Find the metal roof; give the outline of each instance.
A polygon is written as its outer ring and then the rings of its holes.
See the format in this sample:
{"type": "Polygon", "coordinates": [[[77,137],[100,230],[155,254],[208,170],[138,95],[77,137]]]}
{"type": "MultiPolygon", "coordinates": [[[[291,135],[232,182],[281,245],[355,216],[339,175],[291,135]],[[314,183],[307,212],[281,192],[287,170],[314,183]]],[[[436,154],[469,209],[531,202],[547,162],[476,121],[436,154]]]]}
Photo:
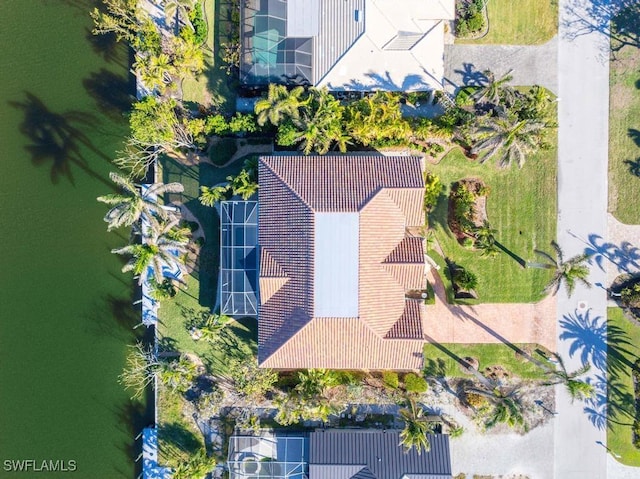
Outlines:
{"type": "Polygon", "coordinates": [[[404,476],[421,478],[435,475],[447,478],[451,478],[451,464],[448,435],[437,434],[429,435],[432,449],[419,455],[414,449],[406,452],[400,444],[400,430],[359,430],[329,429],[310,432],[309,479],[334,479],[343,475],[342,472],[353,471],[353,465],[362,466],[351,478],[400,479],[404,476]],[[332,466],[327,468],[315,466],[332,466]],[[345,468],[341,473],[340,468],[345,468]]]}
{"type": "Polygon", "coordinates": [[[312,37],[318,35],[319,25],[319,10],[320,12],[319,0],[287,0],[287,21],[286,32],[288,37],[312,37]]]}
{"type": "Polygon", "coordinates": [[[359,213],[315,213],[314,264],[314,317],[349,317],[354,318],[358,316],[358,308],[359,232],[359,213]]]}

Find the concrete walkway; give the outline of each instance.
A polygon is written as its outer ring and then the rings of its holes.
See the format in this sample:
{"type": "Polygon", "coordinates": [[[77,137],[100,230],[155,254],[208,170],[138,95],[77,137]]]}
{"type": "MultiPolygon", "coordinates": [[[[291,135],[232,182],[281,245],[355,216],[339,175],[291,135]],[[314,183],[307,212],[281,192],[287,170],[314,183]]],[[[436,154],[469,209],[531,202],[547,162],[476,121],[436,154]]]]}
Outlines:
{"type": "Polygon", "coordinates": [[[473,45],[457,44],[445,46],[445,89],[452,93],[458,88],[467,85],[477,85],[481,83],[483,78],[482,71],[491,70],[498,78],[513,68],[513,85],[532,85],[537,84],[545,87],[557,94],[558,90],[557,77],[557,58],[558,38],[555,37],[543,45],[527,46],[501,45],[473,45]]]}
{"type": "MultiPolygon", "coordinates": [[[[584,14],[581,0],[561,0],[559,5],[560,21],[558,40],[558,95],[561,99],[558,112],[559,127],[558,178],[558,241],[568,258],[585,250],[584,239],[596,236],[607,238],[608,93],[609,89],[608,59],[601,56],[602,48],[608,48],[608,37],[599,33],[575,34],[575,14],[584,14]]],[[[601,444],[606,444],[606,430],[596,427],[585,413],[583,403],[572,403],[564,387],[559,386],[556,390],[555,448],[554,477],[560,479],[603,479],[607,477],[607,449],[601,444]]],[[[606,291],[597,287],[589,289],[579,285],[570,299],[562,289],[558,296],[558,314],[559,334],[557,350],[565,360],[568,369],[573,370],[581,365],[581,338],[586,343],[592,319],[606,319],[606,291]],[[565,332],[571,334],[569,341],[560,339],[565,332]],[[569,349],[577,345],[577,351],[572,357],[569,349]]],[[[590,282],[603,284],[606,280],[605,272],[597,267],[591,267],[590,282]]],[[[600,363],[606,356],[606,351],[596,351],[600,363]]],[[[598,391],[606,396],[606,384],[598,391]]],[[[603,373],[594,367],[591,374],[603,373]]],[[[589,358],[593,363],[595,356],[591,354],[589,358]]]]}

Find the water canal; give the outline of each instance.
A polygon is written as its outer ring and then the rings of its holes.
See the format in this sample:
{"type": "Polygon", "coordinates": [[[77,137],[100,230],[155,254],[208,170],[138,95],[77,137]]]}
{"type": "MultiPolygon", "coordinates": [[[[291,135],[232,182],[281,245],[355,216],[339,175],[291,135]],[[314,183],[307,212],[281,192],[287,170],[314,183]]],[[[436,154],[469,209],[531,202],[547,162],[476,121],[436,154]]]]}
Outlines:
{"type": "Polygon", "coordinates": [[[106,208],[94,200],[99,195],[109,192],[109,162],[127,129],[122,112],[127,108],[132,90],[128,75],[128,51],[108,41],[91,38],[89,12],[96,0],[1,0],[0,5],[0,437],[0,478],[53,478],[64,477],[110,479],[135,477],[133,458],[137,455],[133,439],[141,426],[150,422],[152,417],[142,406],[132,405],[116,380],[123,366],[127,345],[135,340],[132,326],[139,320],[131,304],[131,280],[120,273],[121,261],[109,252],[112,247],[126,242],[127,238],[106,231],[102,218],[106,208]],[[7,460],[75,461],[75,471],[38,473],[7,471],[7,460]]]}

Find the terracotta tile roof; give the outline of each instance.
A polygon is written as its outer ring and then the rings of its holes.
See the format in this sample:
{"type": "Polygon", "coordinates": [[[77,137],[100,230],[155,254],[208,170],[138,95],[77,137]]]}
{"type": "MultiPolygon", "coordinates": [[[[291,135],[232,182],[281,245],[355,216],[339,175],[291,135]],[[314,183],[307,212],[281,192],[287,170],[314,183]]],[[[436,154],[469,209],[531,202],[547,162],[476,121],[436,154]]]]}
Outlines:
{"type": "Polygon", "coordinates": [[[290,280],[286,277],[260,277],[259,282],[259,288],[260,304],[264,304],[281,288],[290,280]]]}
{"type": "Polygon", "coordinates": [[[389,189],[388,192],[390,196],[393,200],[403,212],[405,216],[407,226],[424,226],[426,222],[426,214],[422,207],[424,200],[424,192],[423,188],[418,189],[401,188],[399,189],[389,189]]]}
{"type": "Polygon", "coordinates": [[[277,263],[268,250],[263,250],[260,254],[260,274],[262,277],[277,278],[287,277],[287,275],[280,265],[277,263]]]}
{"type": "MultiPolygon", "coordinates": [[[[423,201],[423,186],[422,159],[414,157],[350,156],[272,156],[262,158],[263,166],[276,172],[283,182],[297,194],[313,211],[330,212],[356,212],[382,188],[392,188],[415,189],[420,196],[417,204],[421,206],[423,201]]],[[[418,214],[412,213],[409,217],[413,222],[418,214]]],[[[397,202],[407,201],[398,197],[397,202]]],[[[423,219],[418,225],[425,224],[423,219]]]]}
{"type": "Polygon", "coordinates": [[[387,369],[419,369],[423,367],[422,348],[425,340],[408,340],[384,339],[374,334],[359,318],[315,318],[280,348],[277,353],[265,359],[260,366],[281,369],[299,369],[312,367],[334,369],[368,369],[372,370],[387,369]]]}
{"type": "Polygon", "coordinates": [[[283,369],[320,367],[343,369],[414,369],[422,367],[421,325],[424,308],[406,307],[405,289],[421,289],[424,285],[424,257],[421,238],[405,238],[406,227],[424,224],[422,160],[414,157],[338,156],[311,157],[273,156],[261,158],[259,165],[259,243],[262,250],[260,280],[262,304],[259,313],[259,360],[262,366],[283,369]],[[359,212],[359,253],[358,318],[313,318],[314,216],[315,212],[359,212]]]}
{"type": "Polygon", "coordinates": [[[424,313],[424,308],[421,301],[409,299],[405,301],[405,306],[403,314],[398,320],[384,338],[391,339],[420,339],[424,337],[422,324],[424,313]]]}
{"type": "Polygon", "coordinates": [[[384,260],[384,263],[417,263],[424,264],[424,248],[422,238],[418,237],[405,237],[384,260]]]}

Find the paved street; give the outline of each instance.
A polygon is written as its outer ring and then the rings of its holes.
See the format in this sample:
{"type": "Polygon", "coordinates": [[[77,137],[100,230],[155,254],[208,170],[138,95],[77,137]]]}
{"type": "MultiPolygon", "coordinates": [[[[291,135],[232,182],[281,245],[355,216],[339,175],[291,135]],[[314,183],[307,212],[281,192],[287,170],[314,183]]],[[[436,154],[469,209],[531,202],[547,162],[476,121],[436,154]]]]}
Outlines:
{"type": "MultiPolygon", "coordinates": [[[[567,258],[584,251],[586,242],[592,233],[607,238],[608,93],[608,59],[600,53],[607,48],[608,37],[599,33],[593,32],[575,36],[573,30],[578,25],[572,21],[575,13],[581,14],[580,0],[560,0],[560,21],[558,44],[559,149],[558,194],[559,207],[557,236],[567,258]]],[[[606,430],[595,427],[579,402],[572,403],[563,387],[557,386],[557,416],[555,420],[555,479],[603,479],[607,477],[606,430]]],[[[579,285],[571,299],[563,291],[559,292],[557,313],[559,324],[557,349],[571,370],[581,366],[580,351],[571,358],[569,350],[575,341],[586,341],[592,321],[599,317],[601,322],[606,319],[606,294],[604,289],[596,287],[589,289],[579,285]],[[570,340],[560,339],[567,330],[572,335],[570,340]]],[[[605,272],[595,266],[591,271],[590,282],[604,284],[606,280],[605,272]]],[[[588,358],[592,361],[606,359],[606,351],[595,351],[600,356],[588,358]]],[[[599,372],[596,368],[592,368],[592,375],[599,372]]],[[[606,393],[605,385],[599,392],[606,393]]]]}

